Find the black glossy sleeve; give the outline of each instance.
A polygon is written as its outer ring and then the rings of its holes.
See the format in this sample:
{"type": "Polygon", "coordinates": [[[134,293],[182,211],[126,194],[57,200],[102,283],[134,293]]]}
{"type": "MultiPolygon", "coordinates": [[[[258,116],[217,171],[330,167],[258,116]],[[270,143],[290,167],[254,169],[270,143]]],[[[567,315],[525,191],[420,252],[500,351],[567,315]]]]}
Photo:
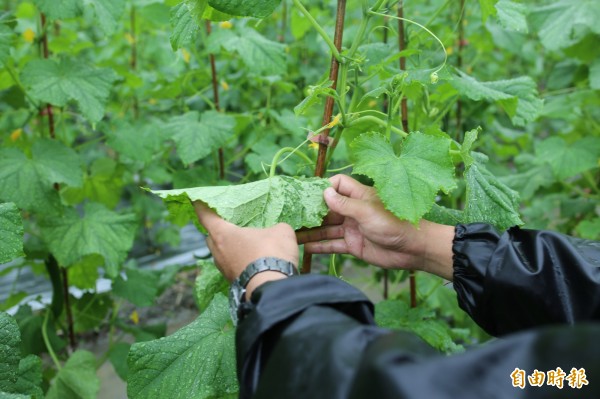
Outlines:
{"type": "Polygon", "coordinates": [[[491,226],[484,224],[457,225],[453,246],[454,256],[454,286],[458,296],[459,305],[488,333],[497,336],[529,328],[550,324],[571,324],[582,321],[600,321],[600,243],[572,238],[555,232],[530,230],[515,227],[499,235],[491,226]]]}
{"type": "Polygon", "coordinates": [[[376,399],[429,398],[435,399],[478,398],[600,398],[600,346],[596,344],[600,338],[600,324],[591,324],[574,327],[551,327],[538,331],[530,331],[490,343],[482,348],[449,357],[439,354],[413,334],[385,330],[374,325],[371,305],[360,291],[338,279],[316,275],[307,275],[268,283],[258,288],[251,298],[253,309],[239,325],[236,336],[240,398],[315,399],[376,399]],[[547,372],[559,367],[568,375],[572,368],[585,369],[588,384],[580,389],[570,388],[566,379],[562,390],[552,386],[532,387],[526,382],[523,389],[513,386],[510,375],[517,367],[529,375],[535,370],[547,372]]]}

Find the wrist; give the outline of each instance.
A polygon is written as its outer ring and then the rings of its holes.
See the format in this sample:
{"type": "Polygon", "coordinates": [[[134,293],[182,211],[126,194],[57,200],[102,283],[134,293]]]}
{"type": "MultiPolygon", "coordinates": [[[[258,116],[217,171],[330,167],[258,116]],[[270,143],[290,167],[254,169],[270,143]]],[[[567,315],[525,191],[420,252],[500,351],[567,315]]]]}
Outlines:
{"type": "Polygon", "coordinates": [[[453,276],[453,269],[452,262],[453,258],[452,247],[455,229],[454,226],[443,225],[427,221],[421,221],[420,237],[421,242],[419,251],[417,255],[421,260],[415,263],[418,265],[417,269],[423,271],[433,274],[448,280],[452,280],[453,276]]]}
{"type": "Polygon", "coordinates": [[[267,282],[279,280],[284,279],[289,277],[285,274],[277,271],[266,271],[257,274],[250,279],[246,287],[245,300],[249,301],[255,289],[267,282]]]}

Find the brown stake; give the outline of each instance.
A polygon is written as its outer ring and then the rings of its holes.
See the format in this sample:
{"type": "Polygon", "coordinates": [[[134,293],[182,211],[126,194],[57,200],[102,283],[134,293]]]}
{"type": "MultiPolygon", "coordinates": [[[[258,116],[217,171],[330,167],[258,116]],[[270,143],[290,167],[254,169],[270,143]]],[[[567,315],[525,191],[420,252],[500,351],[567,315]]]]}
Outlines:
{"type": "MultiPolygon", "coordinates": [[[[400,1],[398,5],[397,14],[399,18],[398,20],[399,42],[399,50],[404,51],[407,46],[407,42],[404,25],[404,6],[403,1],[400,1]]],[[[409,274],[410,302],[410,307],[416,307],[416,280],[414,271],[410,271],[409,274]]],[[[405,132],[409,134],[408,113],[407,101],[404,97],[401,102],[401,113],[402,127],[405,132]]],[[[400,68],[402,71],[406,70],[406,61],[405,57],[401,57],[399,61],[400,63],[400,68]]]]}
{"type": "MultiPolygon", "coordinates": [[[[41,13],[41,27],[43,34],[42,38],[42,42],[43,58],[48,59],[49,55],[48,41],[46,29],[46,17],[44,13],[41,13]]],[[[46,104],[45,110],[41,113],[48,116],[49,127],[50,137],[54,139],[55,137],[55,131],[53,111],[51,104],[46,104]]]]}
{"type": "MultiPolygon", "coordinates": [[[[338,0],[334,40],[334,45],[340,52],[343,36],[346,5],[346,0],[338,0]]],[[[329,137],[330,129],[326,129],[321,132],[324,138],[319,144],[317,159],[315,170],[315,176],[320,177],[324,176],[326,164],[326,158],[328,146],[323,142],[327,142],[327,137],[329,137]]],[[[339,61],[332,55],[329,78],[333,82],[331,88],[336,90],[339,70],[339,61]]],[[[324,113],[322,122],[322,126],[326,126],[330,123],[333,112],[334,100],[332,97],[328,97],[326,101],[324,113]]],[[[312,264],[312,254],[304,252],[302,266],[302,273],[310,273],[312,264]]]]}
{"type": "MultiPolygon", "coordinates": [[[[218,85],[218,77],[215,62],[215,56],[211,53],[209,57],[211,67],[212,81],[213,94],[215,107],[218,112],[221,111],[219,98],[218,85]]],[[[218,148],[219,168],[219,178],[224,180],[225,176],[224,155],[223,148],[218,148]]],[[[206,25],[207,35],[211,35],[211,24],[210,20],[206,20],[206,25]]]]}
{"type": "MultiPolygon", "coordinates": [[[[70,348],[72,352],[76,350],[76,343],[74,331],[74,324],[70,304],[68,287],[69,289],[67,270],[59,265],[59,269],[61,270],[61,278],[63,285],[63,290],[64,304],[67,314],[68,335],[70,348]]],[[[49,57],[48,39],[46,29],[46,16],[41,12],[41,28],[44,33],[42,37],[42,42],[43,56],[46,60],[49,57]]],[[[45,112],[48,116],[50,137],[55,140],[55,128],[53,114],[51,105],[47,103],[45,112]]],[[[60,185],[55,182],[53,186],[56,191],[60,190],[60,185]]]]}
{"type": "Polygon", "coordinates": [[[76,349],[77,345],[73,328],[74,324],[71,307],[70,305],[69,290],[68,269],[60,266],[62,280],[63,284],[63,290],[65,305],[67,319],[69,343],[71,351],[74,352],[76,349]]]}
{"type": "MultiPolygon", "coordinates": [[[[130,66],[132,71],[135,71],[137,68],[138,59],[137,54],[137,47],[136,24],[136,8],[132,5],[130,16],[131,42],[132,40],[131,51],[131,55],[130,66]]],[[[138,100],[136,94],[133,97],[133,107],[134,117],[136,120],[139,116],[139,107],[138,100]]]]}
{"type": "MultiPolygon", "coordinates": [[[[460,11],[458,31],[457,56],[457,68],[460,70],[463,64],[462,51],[465,45],[464,28],[463,20],[464,16],[465,2],[464,0],[460,0],[460,11]]],[[[456,140],[461,142],[462,124],[462,102],[458,98],[456,106],[456,140]]]]}

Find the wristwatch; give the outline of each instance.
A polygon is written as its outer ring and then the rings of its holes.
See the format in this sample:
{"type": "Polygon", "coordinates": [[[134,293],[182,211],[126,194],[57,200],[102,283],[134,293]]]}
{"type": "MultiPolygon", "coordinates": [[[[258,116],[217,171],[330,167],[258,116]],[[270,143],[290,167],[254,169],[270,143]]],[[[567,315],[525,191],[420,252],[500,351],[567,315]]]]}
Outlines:
{"type": "Polygon", "coordinates": [[[293,263],[278,258],[270,257],[264,257],[256,260],[248,265],[238,278],[233,281],[230,288],[229,295],[230,312],[234,325],[237,325],[238,320],[241,320],[247,311],[244,310],[244,306],[240,306],[245,303],[246,287],[250,279],[257,274],[266,271],[277,271],[289,276],[298,274],[297,270],[293,263]]]}

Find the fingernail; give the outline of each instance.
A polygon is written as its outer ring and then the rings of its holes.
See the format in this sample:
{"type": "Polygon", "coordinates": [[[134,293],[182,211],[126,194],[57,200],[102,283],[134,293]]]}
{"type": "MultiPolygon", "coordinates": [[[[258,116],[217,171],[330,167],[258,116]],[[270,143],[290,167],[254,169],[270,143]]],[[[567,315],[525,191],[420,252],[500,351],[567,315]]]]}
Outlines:
{"type": "Polygon", "coordinates": [[[337,193],[336,192],[332,187],[327,187],[329,188],[325,189],[324,194],[325,197],[333,198],[337,193]]]}

